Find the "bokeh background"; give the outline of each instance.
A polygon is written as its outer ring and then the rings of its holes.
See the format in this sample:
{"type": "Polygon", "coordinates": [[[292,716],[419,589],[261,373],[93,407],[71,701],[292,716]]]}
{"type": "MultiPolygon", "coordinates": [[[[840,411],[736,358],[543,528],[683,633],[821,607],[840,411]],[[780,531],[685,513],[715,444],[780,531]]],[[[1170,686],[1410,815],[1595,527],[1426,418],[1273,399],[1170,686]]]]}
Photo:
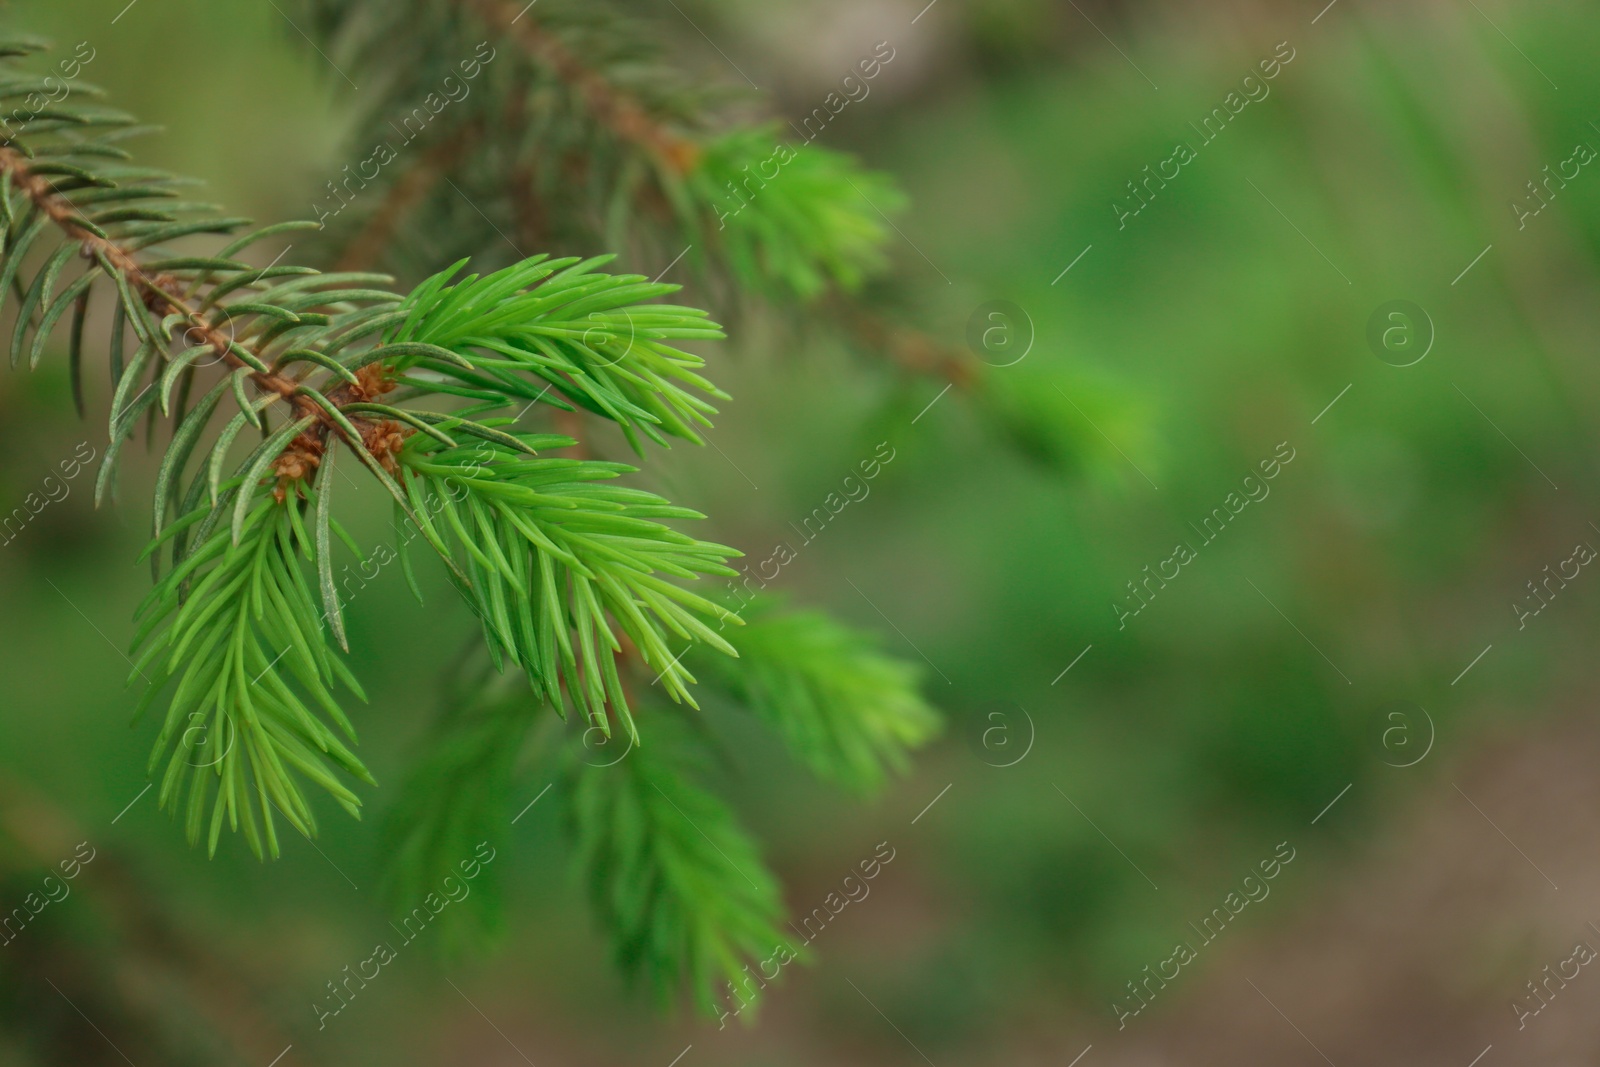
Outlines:
{"type": "MultiPolygon", "coordinates": [[[[1600,934],[1600,730],[1593,718],[1599,580],[1585,568],[1535,602],[1529,587],[1599,540],[1600,173],[1528,189],[1600,137],[1600,16],[1580,2],[1113,3],[1108,0],[791,0],[763,4],[642,0],[626,7],[710,83],[759,85],[750,106],[801,117],[881,40],[897,58],[825,136],[899,178],[910,195],[886,280],[927,333],[963,345],[975,315],[1000,300],[1033,347],[995,376],[1034,431],[1007,437],[958,390],[949,394],[830,343],[825,306],[779,317],[744,311],[712,374],[731,394],[711,450],[674,449],[647,477],[711,517],[707,534],[759,558],[884,440],[895,461],[780,578],[790,600],[829,606],[916,663],[948,729],[879,800],[862,803],[813,782],[763,733],[731,718],[730,793],[801,914],[886,841],[896,857],[772,991],[756,1024],[719,1027],[625,988],[590,920],[551,806],[531,807],[502,856],[508,917],[494,950],[446,959],[412,947],[322,1032],[310,1004],[390,930],[375,890],[383,857],[374,823],[328,817],[321,837],[261,866],[234,840],[208,861],[142,791],[151,727],[128,727],[125,648],[143,591],[141,507],[92,509],[88,473],[0,551],[0,903],[9,909],[83,839],[96,851],[71,891],[0,952],[0,1063],[249,1063],[318,1064],[1069,1064],[1349,1064],[1584,1063],[1600,1054],[1600,980],[1586,969],[1533,1001],[1528,988],[1600,934]],[[1114,606],[1258,465],[1292,450],[1293,461],[1125,627],[1114,606]],[[1129,989],[1274,854],[1294,859],[1134,1017],[1129,989]],[[1192,130],[1263,60],[1293,57],[1209,144],[1192,130]],[[1198,152],[1134,217],[1127,187],[1182,140],[1198,152]]],[[[327,178],[363,154],[347,138],[360,99],[272,0],[9,2],[4,23],[97,49],[87,76],[165,131],[144,140],[143,159],[205,179],[215,200],[264,221],[308,216],[327,178]]],[[[382,783],[397,779],[438,702],[435,681],[470,620],[446,600],[419,614],[399,578],[387,578],[348,608],[356,668],[373,698],[359,720],[366,760],[382,783]]],[[[62,362],[0,378],[0,512],[12,508],[99,430],[74,415],[62,362]]],[[[141,504],[154,470],[148,457],[128,464],[123,497],[141,504]]],[[[528,752],[529,800],[550,776],[528,752]]]]}

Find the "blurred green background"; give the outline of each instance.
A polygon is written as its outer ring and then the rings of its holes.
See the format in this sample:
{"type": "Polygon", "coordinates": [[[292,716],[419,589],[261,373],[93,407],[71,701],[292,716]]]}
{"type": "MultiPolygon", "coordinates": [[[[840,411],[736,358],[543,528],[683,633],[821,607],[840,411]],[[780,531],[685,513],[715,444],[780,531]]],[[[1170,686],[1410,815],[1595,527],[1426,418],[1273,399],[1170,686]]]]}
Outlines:
{"type": "MultiPolygon", "coordinates": [[[[583,1063],[702,1064],[1067,1062],[1089,1044],[1109,1063],[1323,1062],[1416,1063],[1466,1063],[1484,1043],[1517,1041],[1510,1001],[1581,932],[1596,874],[1588,788],[1599,746],[1581,724],[1592,691],[1596,580],[1583,573],[1521,630],[1512,604],[1581,542],[1600,545],[1595,506],[1600,176],[1585,168],[1520,228],[1512,204],[1581,142],[1600,147],[1599,20],[1592,4],[1294,3],[786,2],[630,5],[710,80],[739,81],[696,24],[761,87],[756,104],[801,116],[880,39],[900,50],[872,92],[827,129],[828,142],[897,175],[911,195],[890,274],[925,331],[959,345],[982,304],[1005,299],[1024,311],[1036,341],[1024,361],[994,373],[1006,402],[1042,409],[1078,461],[1066,471],[997,436],[958,391],[923,411],[941,387],[834,350],[824,330],[747,316],[712,355],[712,377],[732,394],[710,450],[674,449],[647,478],[712,517],[706,534],[759,558],[883,440],[897,451],[886,471],[779,579],[792,600],[828,605],[918,664],[950,727],[881,800],[864,806],[810,780],[761,731],[736,720],[731,792],[802,915],[885,840],[897,858],[787,976],[752,1029],[663,1015],[612,973],[546,805],[530,809],[501,858],[510,913],[494,953],[441,962],[417,946],[320,1033],[310,1003],[386,934],[374,823],[329,817],[316,845],[289,839],[282,861],[260,866],[235,840],[208,862],[142,792],[151,727],[128,728],[125,648],[143,591],[141,511],[91,508],[88,474],[0,551],[0,730],[10,838],[68,819],[99,851],[73,892],[0,954],[0,1063],[263,1063],[292,1043],[283,1063],[583,1063]],[[1111,1003],[1284,840],[1297,851],[1271,891],[1121,1033],[1111,1003]],[[1396,368],[1368,344],[1373,313],[1396,299],[1422,307],[1434,337],[1425,359],[1396,368]],[[1295,457],[1210,545],[1190,531],[1285,441],[1295,457]],[[1183,540],[1199,555],[1123,629],[1112,605],[1183,540]],[[1209,144],[1192,130],[1265,58],[1294,56],[1209,144]],[[1123,227],[1113,202],[1182,140],[1198,153],[1123,227]],[[80,970],[107,1045],[29,966],[48,956],[80,970]],[[1002,724],[1005,756],[975,739],[1002,724]]],[[[308,216],[324,181],[359,154],[346,138],[359,97],[273,3],[80,0],[5,5],[6,24],[97,49],[85,76],[164,131],[142,142],[144,160],[207,180],[210,197],[263,221],[308,216]]],[[[355,664],[373,698],[358,722],[373,773],[391,785],[435,707],[437,675],[469,625],[462,607],[439,598],[421,626],[402,580],[377,580],[348,610],[355,664]]],[[[74,415],[62,363],[0,377],[0,511],[11,509],[97,429],[74,415]]],[[[1568,1054],[1600,1044],[1581,986],[1553,1005],[1538,1039],[1568,1054]]],[[[45,873],[14,846],[0,888],[9,907],[45,873]]],[[[154,471],[147,455],[126,471],[123,497],[141,503],[154,471]]],[[[547,778],[530,752],[529,800],[547,778]]]]}

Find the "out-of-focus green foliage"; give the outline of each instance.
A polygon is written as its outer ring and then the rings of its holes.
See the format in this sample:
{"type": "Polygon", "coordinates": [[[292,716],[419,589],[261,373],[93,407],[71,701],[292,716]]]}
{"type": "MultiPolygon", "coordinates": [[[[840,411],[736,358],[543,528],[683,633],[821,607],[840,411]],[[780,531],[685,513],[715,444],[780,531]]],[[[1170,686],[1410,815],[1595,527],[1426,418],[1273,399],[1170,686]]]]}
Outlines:
{"type": "Polygon", "coordinates": [[[780,730],[791,750],[818,774],[867,793],[883,785],[887,770],[905,770],[908,750],[924,745],[938,731],[939,717],[918,691],[921,672],[908,662],[883,655],[870,634],[857,632],[816,611],[786,611],[771,602],[744,611],[745,626],[728,635],[739,657],[733,670],[713,657],[702,657],[716,684],[724,685],[734,698],[780,730]]]}
{"type": "Polygon", "coordinates": [[[690,780],[682,768],[687,754],[680,749],[671,760],[671,740],[661,731],[652,745],[606,766],[572,758],[560,791],[576,844],[576,864],[601,922],[613,939],[618,962],[630,976],[643,977],[666,1003],[685,974],[695,1003],[713,1018],[757,1000],[760,988],[747,971],[750,964],[782,966],[794,960],[801,950],[780,927],[782,908],[777,885],[761,862],[757,848],[722,801],[690,780]]]}

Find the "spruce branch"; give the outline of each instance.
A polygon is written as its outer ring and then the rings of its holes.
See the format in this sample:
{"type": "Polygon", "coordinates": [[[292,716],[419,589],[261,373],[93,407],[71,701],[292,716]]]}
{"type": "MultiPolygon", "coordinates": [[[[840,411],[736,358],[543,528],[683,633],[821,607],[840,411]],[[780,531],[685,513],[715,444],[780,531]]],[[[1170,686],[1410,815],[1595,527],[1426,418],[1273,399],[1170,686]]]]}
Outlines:
{"type": "MultiPolygon", "coordinates": [[[[676,584],[725,570],[730,550],[690,538],[655,520],[699,517],[640,491],[594,485],[633,468],[538,457],[571,439],[512,431],[513,419],[488,415],[507,406],[584,409],[617,422],[632,442],[698,439],[720,393],[695,371],[703,362],[668,343],[723,336],[699,310],[649,302],[677,288],[596,271],[605,260],[531,258],[486,276],[459,277],[461,262],[402,296],[384,275],[248,263],[236,257],[255,242],[314,224],[287,223],[237,234],[248,222],[177,198],[178,177],[136,166],[118,141],[133,130],[128,116],[62,104],[0,138],[0,287],[17,311],[10,352],[35,367],[68,309],[73,380],[80,382],[87,308],[98,283],[112,290],[110,440],[97,483],[97,503],[114,483],[119,454],[141,418],[170,414],[173,427],[156,479],[149,549],[157,585],[140,609],[135,674],[147,682],[140,713],[168,694],[150,768],[165,765],[158,794],[164,807],[184,810],[187,835],[215,850],[223,824],[241,831],[258,856],[278,853],[275,812],[308,837],[317,825],[301,780],[316,784],[354,815],[361,802],[339,775],[373,781],[351,749],[355,730],[333,690],[362,691],[331,645],[347,645],[333,560],[336,540],[361,555],[335,516],[334,448],[348,449],[394,499],[398,521],[420,531],[483,626],[492,652],[526,671],[534,691],[562,710],[566,691],[606,730],[615,715],[634,733],[614,662],[626,639],[662,671],[671,698],[688,699],[689,673],[664,655],[668,635],[732,648],[699,618],[737,619],[676,584]],[[206,234],[234,239],[212,255],[180,251],[172,243],[206,234]],[[222,373],[191,402],[199,372],[215,364],[222,373]],[[541,598],[537,633],[530,627],[529,594],[541,598]],[[212,428],[230,397],[236,410],[219,431],[212,428]],[[238,439],[252,425],[262,439],[245,450],[238,439]],[[411,406],[426,397],[448,410],[411,406]]],[[[31,90],[11,64],[40,46],[0,43],[0,100],[31,90]]]]}
{"type": "Polygon", "coordinates": [[[365,767],[309,707],[302,693],[353,743],[355,730],[331,692],[337,680],[363,699],[359,685],[321,638],[316,598],[296,556],[312,556],[312,545],[293,508],[257,486],[239,498],[252,503],[237,533],[219,527],[155,588],[140,610],[148,618],[135,645],[156,633],[133,670],[136,677],[153,670],[140,713],[177,679],[149,766],[152,773],[165,755],[167,764],[158,795],[162,806],[177,809],[181,788],[187,783],[186,830],[192,842],[206,830],[209,852],[215,851],[223,822],[243,831],[254,852],[278,854],[273,810],[306,836],[315,836],[316,819],[289,767],[320,786],[353,815],[359,816],[359,799],[330,771],[329,762],[371,785],[377,784],[365,767]],[[213,780],[219,790],[205,824],[213,780]]]}
{"type": "Polygon", "coordinates": [[[694,678],[668,645],[669,635],[738,655],[708,621],[737,621],[730,612],[668,580],[739,573],[724,563],[735,551],[689,537],[655,520],[703,517],[644,491],[598,484],[635,468],[598,461],[531,457],[533,446],[560,446],[571,439],[516,436],[519,447],[481,440],[472,449],[444,447],[424,435],[415,435],[399,459],[416,477],[407,481],[419,498],[430,490],[439,498],[442,521],[427,518],[429,536],[456,557],[479,604],[490,648],[527,671],[537,693],[559,710],[570,696],[609,737],[608,708],[619,717],[631,741],[639,740],[616,665],[627,640],[673,699],[694,703],[687,686],[694,678]]]}

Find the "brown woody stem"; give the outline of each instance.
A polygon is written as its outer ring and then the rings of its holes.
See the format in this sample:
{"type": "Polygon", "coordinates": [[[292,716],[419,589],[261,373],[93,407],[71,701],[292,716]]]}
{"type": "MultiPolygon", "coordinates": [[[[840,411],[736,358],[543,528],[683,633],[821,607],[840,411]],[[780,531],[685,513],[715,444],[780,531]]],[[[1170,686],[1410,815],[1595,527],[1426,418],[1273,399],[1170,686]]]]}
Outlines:
{"type": "MultiPolygon", "coordinates": [[[[57,190],[49,178],[33,172],[22,154],[8,146],[0,146],[0,169],[10,171],[14,184],[29,196],[37,208],[73,239],[80,242],[87,254],[97,253],[123,276],[142,296],[147,307],[154,313],[159,311],[158,304],[185,316],[191,322],[191,334],[210,346],[235,368],[247,368],[248,364],[232,351],[232,341],[206,322],[203,316],[187,302],[177,279],[167,275],[150,275],[131,252],[115,242],[90,231],[79,222],[76,207],[57,190]]],[[[297,395],[298,383],[288,376],[251,370],[250,378],[263,393],[277,393],[310,415],[316,406],[307,398],[297,395]]]]}

